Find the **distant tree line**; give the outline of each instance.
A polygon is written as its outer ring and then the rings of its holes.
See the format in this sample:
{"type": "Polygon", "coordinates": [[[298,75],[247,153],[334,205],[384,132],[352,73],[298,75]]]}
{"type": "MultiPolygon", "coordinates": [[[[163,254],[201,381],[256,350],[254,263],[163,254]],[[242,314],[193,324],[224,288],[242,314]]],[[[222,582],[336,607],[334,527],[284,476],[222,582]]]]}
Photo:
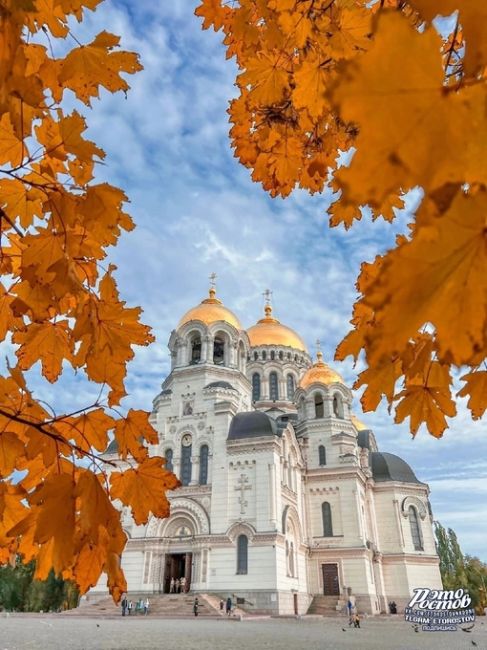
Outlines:
{"type": "Polygon", "coordinates": [[[55,576],[52,570],[46,580],[42,581],[34,580],[35,562],[33,561],[25,565],[18,559],[14,566],[8,565],[0,566],[0,606],[1,610],[26,612],[57,611],[77,607],[79,598],[78,591],[74,583],[62,579],[55,576]]]}
{"type": "Polygon", "coordinates": [[[462,588],[468,591],[472,599],[472,603],[478,614],[484,614],[484,610],[487,606],[487,564],[483,562],[477,557],[463,554],[458,541],[457,536],[451,528],[445,529],[439,522],[435,522],[436,547],[440,560],[440,571],[444,588],[448,590],[462,588]]]}

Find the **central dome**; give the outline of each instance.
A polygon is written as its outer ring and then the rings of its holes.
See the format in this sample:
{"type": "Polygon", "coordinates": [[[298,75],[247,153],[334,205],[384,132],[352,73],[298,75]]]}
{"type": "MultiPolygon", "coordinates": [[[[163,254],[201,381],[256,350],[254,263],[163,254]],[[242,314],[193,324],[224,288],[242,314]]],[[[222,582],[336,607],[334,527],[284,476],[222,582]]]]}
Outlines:
{"type": "Polygon", "coordinates": [[[178,328],[190,321],[201,321],[207,325],[215,322],[222,321],[230,324],[238,330],[242,330],[242,325],[234,313],[223,305],[222,301],[216,298],[216,293],[214,288],[210,288],[209,293],[209,297],[205,299],[198,305],[186,312],[180,320],[178,324],[178,328]]]}
{"type": "Polygon", "coordinates": [[[305,389],[313,383],[319,383],[327,385],[334,383],[343,383],[342,377],[325,363],[322,361],[322,353],[318,352],[317,356],[318,358],[317,362],[305,372],[299,384],[301,388],[305,389]]]}
{"type": "Polygon", "coordinates": [[[247,331],[251,347],[266,345],[273,345],[290,347],[307,353],[306,345],[300,336],[292,329],[280,323],[277,319],[272,316],[272,307],[266,304],[265,311],[265,317],[257,322],[254,326],[250,327],[247,331]]]}

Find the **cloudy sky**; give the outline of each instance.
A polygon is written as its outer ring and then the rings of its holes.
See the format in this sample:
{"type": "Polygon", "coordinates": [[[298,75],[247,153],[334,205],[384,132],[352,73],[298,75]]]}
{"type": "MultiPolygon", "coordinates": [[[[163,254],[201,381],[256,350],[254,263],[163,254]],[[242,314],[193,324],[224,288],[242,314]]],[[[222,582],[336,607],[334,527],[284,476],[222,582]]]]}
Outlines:
{"type": "MultiPolygon", "coordinates": [[[[264,289],[273,290],[275,312],[280,320],[299,331],[313,353],[315,340],[320,337],[327,362],[332,360],[335,347],[347,331],[355,292],[354,283],[361,261],[369,260],[392,244],[396,233],[407,224],[408,213],[401,214],[394,226],[364,220],[349,231],[328,228],[326,210],[331,198],[328,194],[312,197],[300,192],[285,200],[270,199],[233,157],[228,138],[227,103],[234,94],[234,63],[226,61],[218,33],[202,31],[199,20],[193,16],[196,0],[117,2],[108,0],[94,13],[87,16],[84,26],[74,26],[74,33],[84,42],[103,28],[122,36],[122,47],[139,51],[145,70],[130,81],[132,88],[127,97],[104,95],[88,114],[89,136],[107,151],[107,165],[98,169],[97,180],[107,180],[123,188],[131,198],[130,210],[138,226],[135,231],[125,236],[110,258],[118,265],[117,277],[123,297],[131,304],[144,307],[144,321],[152,326],[157,340],[149,349],[139,349],[129,371],[128,387],[130,394],[123,405],[148,409],[168,370],[167,340],[182,313],[205,297],[210,272],[218,273],[218,294],[247,327],[262,316],[264,289]]],[[[487,441],[485,422],[472,422],[463,402],[444,439],[437,441],[422,430],[413,441],[406,425],[395,425],[386,408],[362,416],[357,394],[355,412],[374,429],[381,450],[399,454],[411,464],[420,480],[429,482],[435,518],[458,532],[463,550],[487,559],[487,441]]],[[[71,410],[96,398],[97,390],[78,377],[66,375],[58,388],[47,387],[38,380],[38,393],[59,410],[71,410]]],[[[361,368],[350,363],[334,364],[350,386],[361,368]]]]}

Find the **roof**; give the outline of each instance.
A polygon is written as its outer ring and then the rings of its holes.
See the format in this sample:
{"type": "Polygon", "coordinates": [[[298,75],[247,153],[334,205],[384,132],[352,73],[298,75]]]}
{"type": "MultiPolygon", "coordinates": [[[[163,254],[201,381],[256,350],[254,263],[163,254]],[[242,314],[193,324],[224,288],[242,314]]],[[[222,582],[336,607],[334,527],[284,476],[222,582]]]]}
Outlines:
{"type": "Polygon", "coordinates": [[[240,322],[236,315],[230,310],[224,306],[222,302],[216,297],[214,289],[210,289],[209,297],[205,299],[199,304],[185,313],[178,323],[178,328],[191,321],[201,321],[207,325],[215,322],[222,321],[230,324],[238,330],[242,329],[240,322]]]}
{"type": "Polygon", "coordinates": [[[370,455],[370,463],[374,480],[377,482],[394,481],[409,483],[422,483],[417,478],[408,463],[401,458],[393,454],[384,452],[372,452],[370,455]]]}
{"type": "Polygon", "coordinates": [[[204,387],[205,389],[210,388],[220,388],[227,389],[236,390],[229,382],[225,381],[215,381],[210,383],[204,387]]]}
{"type": "Polygon", "coordinates": [[[307,348],[302,338],[293,330],[272,316],[272,308],[268,304],[265,309],[265,317],[247,330],[251,347],[256,347],[262,345],[272,345],[290,347],[307,353],[307,348]]]}
{"type": "Polygon", "coordinates": [[[276,436],[278,433],[276,422],[266,414],[259,411],[237,413],[232,420],[228,435],[228,440],[233,440],[267,436],[276,436]]]}

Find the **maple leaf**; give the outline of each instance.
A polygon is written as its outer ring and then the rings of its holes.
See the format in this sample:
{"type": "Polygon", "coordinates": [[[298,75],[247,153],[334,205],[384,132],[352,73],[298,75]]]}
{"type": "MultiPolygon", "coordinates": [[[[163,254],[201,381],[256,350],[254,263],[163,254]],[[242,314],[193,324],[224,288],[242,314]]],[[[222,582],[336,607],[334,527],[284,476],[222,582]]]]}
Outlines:
{"type": "Polygon", "coordinates": [[[0,164],[10,163],[12,167],[15,167],[21,163],[24,156],[28,154],[27,150],[22,140],[18,138],[14,131],[10,117],[8,113],[4,113],[0,119],[0,164]]]}
{"type": "Polygon", "coordinates": [[[19,439],[15,433],[7,431],[2,431],[0,434],[0,476],[6,477],[15,469],[19,458],[24,455],[25,448],[23,442],[19,439]]]}
{"type": "Polygon", "coordinates": [[[295,87],[292,93],[292,100],[296,108],[306,108],[312,117],[316,118],[320,117],[329,106],[329,102],[325,96],[325,91],[330,79],[330,74],[326,67],[325,63],[317,55],[308,57],[304,60],[294,74],[295,87]]]}
{"type": "Polygon", "coordinates": [[[55,323],[32,323],[26,327],[25,331],[20,331],[15,334],[14,341],[20,345],[16,353],[19,360],[19,367],[24,370],[28,369],[39,360],[42,362],[42,373],[49,382],[55,382],[61,373],[63,360],[72,360],[73,346],[67,321],[59,321],[55,323]]]}
{"type": "Polygon", "coordinates": [[[230,10],[227,6],[221,4],[220,0],[202,0],[202,4],[195,9],[195,15],[203,18],[203,29],[209,29],[212,25],[215,32],[221,29],[230,10]]]}
{"type": "Polygon", "coordinates": [[[158,440],[157,433],[149,423],[147,412],[139,410],[130,409],[126,417],[116,422],[114,432],[115,438],[117,442],[119,453],[122,458],[126,458],[130,455],[139,460],[143,460],[147,455],[147,449],[141,445],[141,440],[145,440],[152,444],[156,444],[158,440]]]}
{"type": "Polygon", "coordinates": [[[180,486],[180,482],[174,475],[163,468],[165,459],[155,456],[150,458],[146,457],[141,461],[136,469],[129,469],[123,472],[112,472],[110,476],[111,487],[110,492],[112,498],[120,500],[124,505],[131,507],[134,520],[137,525],[147,522],[151,511],[155,517],[163,518],[169,515],[169,503],[164,491],[180,486]]]}
{"type": "Polygon", "coordinates": [[[487,371],[483,371],[477,370],[477,371],[463,375],[460,379],[466,383],[458,393],[459,396],[464,397],[468,396],[469,398],[467,405],[471,411],[474,419],[480,419],[487,408],[487,402],[486,398],[487,392],[487,371]]]}

